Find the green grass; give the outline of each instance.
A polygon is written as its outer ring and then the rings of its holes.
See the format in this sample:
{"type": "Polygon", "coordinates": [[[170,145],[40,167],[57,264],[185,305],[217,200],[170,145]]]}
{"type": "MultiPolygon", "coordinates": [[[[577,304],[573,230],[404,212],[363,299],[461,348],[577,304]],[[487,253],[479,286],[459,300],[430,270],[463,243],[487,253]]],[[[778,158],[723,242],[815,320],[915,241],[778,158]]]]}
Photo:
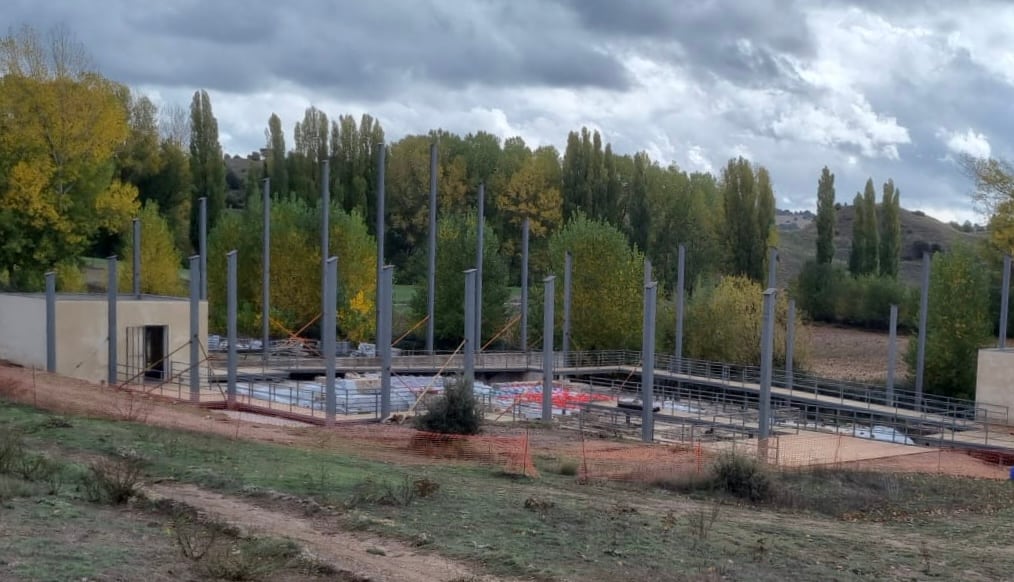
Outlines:
{"type": "MultiPolygon", "coordinates": [[[[72,453],[111,454],[128,448],[150,459],[146,471],[153,477],[172,478],[234,495],[273,490],[343,508],[338,521],[346,527],[393,536],[446,555],[480,564],[492,573],[542,579],[614,580],[619,579],[679,580],[721,575],[730,580],[837,579],[841,580],[921,578],[924,570],[939,576],[1001,578],[1014,569],[1014,552],[996,550],[1014,544],[1014,506],[1007,483],[920,477],[899,494],[867,496],[867,507],[831,518],[816,509],[784,510],[775,505],[740,504],[710,491],[694,493],[692,498],[644,486],[582,485],[554,470],[560,463],[537,458],[543,476],[537,480],[507,478],[487,469],[458,466],[401,466],[333,452],[242,441],[122,422],[73,418],[69,427],[48,421],[49,414],[21,406],[0,406],[0,424],[20,427],[31,447],[72,453]],[[405,505],[385,505],[357,498],[365,482],[397,484],[407,478],[427,477],[441,485],[438,494],[405,505]]],[[[797,490],[813,489],[825,495],[849,495],[852,488],[847,482],[832,482],[819,475],[798,480],[797,490]]]]}

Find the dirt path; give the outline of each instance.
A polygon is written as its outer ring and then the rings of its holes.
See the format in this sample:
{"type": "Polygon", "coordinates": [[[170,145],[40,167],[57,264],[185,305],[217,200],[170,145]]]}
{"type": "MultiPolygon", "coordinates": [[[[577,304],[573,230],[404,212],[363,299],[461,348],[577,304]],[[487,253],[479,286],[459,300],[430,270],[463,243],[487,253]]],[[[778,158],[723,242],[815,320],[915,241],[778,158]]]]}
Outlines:
{"type": "Polygon", "coordinates": [[[286,512],[266,509],[237,498],[225,496],[190,485],[162,483],[146,489],[150,497],[171,499],[184,503],[253,534],[288,538],[302,545],[320,559],[341,570],[349,572],[374,582],[423,582],[448,581],[457,579],[494,582],[500,578],[480,577],[469,567],[434,554],[417,552],[412,548],[393,540],[366,535],[354,535],[311,519],[286,512]]]}

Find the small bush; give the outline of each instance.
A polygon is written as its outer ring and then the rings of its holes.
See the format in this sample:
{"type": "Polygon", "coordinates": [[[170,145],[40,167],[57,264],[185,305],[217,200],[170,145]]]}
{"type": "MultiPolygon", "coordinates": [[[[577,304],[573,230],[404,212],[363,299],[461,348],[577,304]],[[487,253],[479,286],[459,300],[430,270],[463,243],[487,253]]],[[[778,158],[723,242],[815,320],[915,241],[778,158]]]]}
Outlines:
{"type": "Polygon", "coordinates": [[[8,500],[20,497],[29,497],[35,495],[35,490],[31,484],[20,479],[5,475],[0,474],[0,502],[4,502],[8,500]]]}
{"type": "Polygon", "coordinates": [[[766,501],[772,495],[772,484],[770,478],[761,465],[756,459],[730,453],[726,453],[719,457],[713,467],[716,486],[721,490],[731,495],[754,502],[766,501]]]}
{"type": "Polygon", "coordinates": [[[408,506],[418,498],[425,498],[436,494],[439,490],[439,484],[427,478],[412,479],[406,476],[401,482],[378,481],[369,478],[355,486],[352,496],[346,501],[345,506],[350,509],[364,503],[380,505],[397,506],[408,506]]]}
{"type": "Polygon", "coordinates": [[[22,460],[25,455],[24,445],[20,433],[14,429],[8,428],[0,428],[0,474],[6,474],[13,473],[22,460]]]}
{"type": "Polygon", "coordinates": [[[474,395],[472,383],[459,380],[446,384],[442,395],[432,400],[425,414],[417,417],[415,423],[416,428],[427,431],[449,434],[461,434],[470,435],[477,434],[481,428],[482,414],[474,395]]]}
{"type": "Polygon", "coordinates": [[[242,582],[243,581],[270,580],[273,574],[285,568],[299,557],[300,550],[293,542],[273,539],[252,539],[239,541],[229,544],[214,544],[198,563],[198,570],[204,575],[211,578],[242,582]]]}
{"type": "Polygon", "coordinates": [[[107,459],[91,464],[88,472],[83,478],[83,484],[86,495],[89,500],[95,502],[104,502],[116,505],[125,503],[138,494],[142,473],[143,461],[137,457],[130,456],[120,459],[107,459]]]}
{"type": "Polygon", "coordinates": [[[576,476],[578,473],[579,466],[578,462],[572,460],[568,460],[560,463],[559,472],[561,475],[568,476],[576,476]]]}

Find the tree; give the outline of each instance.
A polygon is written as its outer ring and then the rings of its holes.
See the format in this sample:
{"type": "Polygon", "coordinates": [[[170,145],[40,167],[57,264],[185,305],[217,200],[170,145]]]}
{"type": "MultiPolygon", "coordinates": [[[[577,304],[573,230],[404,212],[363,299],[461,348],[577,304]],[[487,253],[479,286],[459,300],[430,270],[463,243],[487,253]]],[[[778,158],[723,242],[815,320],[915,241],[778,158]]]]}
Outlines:
{"type": "MultiPolygon", "coordinates": [[[[463,338],[464,328],[465,276],[464,271],[475,267],[477,243],[477,217],[475,213],[444,217],[438,224],[434,331],[435,339],[441,346],[455,348],[463,338]]],[[[499,252],[499,240],[495,232],[487,223],[484,228],[482,319],[482,338],[486,341],[502,330],[507,319],[506,303],[509,297],[506,262],[499,252]]],[[[411,302],[413,314],[420,319],[426,316],[427,294],[425,287],[419,287],[411,302]]]]}
{"type": "Polygon", "coordinates": [[[213,114],[210,98],[205,90],[196,91],[191,104],[190,163],[193,191],[191,202],[191,240],[192,248],[198,248],[199,239],[199,197],[207,197],[207,217],[209,230],[214,227],[224,211],[226,186],[225,179],[226,170],[219,138],[217,121],[213,114]]]}
{"type": "Polygon", "coordinates": [[[303,122],[297,122],[294,131],[295,148],[289,157],[289,180],[292,191],[309,200],[319,199],[321,171],[321,160],[329,158],[329,124],[327,115],[313,106],[305,110],[303,122]]]}
{"type": "Polygon", "coordinates": [[[629,215],[627,225],[628,234],[631,241],[643,252],[647,250],[652,218],[650,210],[648,180],[647,175],[651,162],[646,153],[640,152],[634,155],[634,171],[628,205],[629,215]]]}
{"type": "Polygon", "coordinates": [[[880,253],[879,236],[880,225],[877,217],[875,192],[872,179],[868,179],[863,194],[857,193],[854,202],[854,215],[852,245],[849,261],[849,270],[854,276],[873,275],[878,272],[879,257],[880,253]]]}
{"type": "MultiPolygon", "coordinates": [[[[145,203],[138,216],[141,223],[141,292],[147,294],[170,296],[180,296],[185,293],[180,277],[181,256],[175,245],[174,235],[167,222],[160,212],[157,203],[150,201],[145,203]]],[[[132,290],[133,272],[133,239],[129,227],[122,234],[123,245],[120,253],[119,280],[119,291],[124,292],[132,290]]]]}
{"type": "Polygon", "coordinates": [[[755,171],[748,160],[741,157],[729,161],[722,174],[722,194],[725,224],[724,238],[726,242],[730,274],[745,275],[757,281],[765,280],[766,249],[773,240],[775,201],[768,174],[762,166],[755,171]]]}
{"type": "Polygon", "coordinates": [[[117,154],[119,179],[124,182],[133,184],[138,187],[142,200],[147,197],[142,187],[145,180],[159,171],[163,163],[160,153],[160,140],[158,118],[158,110],[148,97],[130,92],[124,88],[122,99],[128,112],[129,135],[117,154]]]}
{"type": "Polygon", "coordinates": [[[191,198],[192,180],[188,155],[180,146],[170,139],[164,139],[160,146],[161,164],[157,172],[142,179],[139,186],[140,196],[142,203],[155,202],[165,217],[173,233],[176,247],[184,252],[191,250],[189,223],[191,211],[191,198]]]}
{"type": "MultiPolygon", "coordinates": [[[[312,207],[302,198],[291,195],[273,198],[271,212],[271,270],[270,277],[272,334],[285,336],[314,321],[321,313],[321,290],[320,206],[312,207]]],[[[209,236],[209,293],[211,306],[211,325],[220,329],[224,326],[226,252],[237,249],[239,317],[240,328],[246,333],[256,333],[260,329],[261,297],[260,285],[262,270],[261,254],[262,214],[261,197],[253,197],[242,213],[228,213],[209,236]]],[[[330,253],[339,259],[338,327],[343,336],[353,340],[364,340],[374,336],[375,265],[376,261],[375,244],[359,214],[347,214],[334,202],[331,209],[330,253]]]]}
{"type": "Polygon", "coordinates": [[[881,276],[897,278],[899,266],[901,247],[900,202],[900,189],[895,188],[893,181],[889,179],[883,186],[883,196],[881,205],[880,240],[880,248],[879,267],[881,276]]]}
{"type": "Polygon", "coordinates": [[[271,179],[271,185],[273,192],[285,195],[290,191],[286,158],[287,152],[285,137],[280,118],[273,112],[269,118],[267,134],[267,143],[269,155],[268,160],[268,175],[271,179]]]}
{"type": "Polygon", "coordinates": [[[822,171],[818,184],[818,194],[816,226],[817,230],[817,250],[816,260],[818,264],[828,264],[832,262],[835,254],[834,240],[836,220],[834,174],[830,173],[829,169],[825,166],[822,171]]]}
{"type": "MultiPolygon", "coordinates": [[[[974,398],[978,350],[988,342],[992,327],[988,303],[989,289],[986,272],[975,252],[969,246],[957,245],[948,252],[937,254],[934,259],[931,274],[927,324],[924,381],[924,390],[928,393],[968,399],[974,398]]],[[[912,376],[915,372],[918,342],[911,341],[906,359],[912,376]]]]}
{"type": "Polygon", "coordinates": [[[529,218],[531,238],[545,238],[562,223],[562,199],[558,184],[559,168],[556,150],[550,146],[539,150],[536,156],[530,157],[511,178],[505,189],[497,199],[500,214],[508,235],[504,237],[504,249],[505,255],[512,258],[520,252],[520,241],[522,226],[525,218],[529,218]]]}
{"type": "Polygon", "coordinates": [[[550,272],[557,275],[556,330],[562,330],[562,306],[565,253],[569,251],[573,257],[573,272],[571,306],[571,347],[579,350],[639,348],[641,344],[643,297],[643,254],[630,244],[622,232],[604,221],[590,218],[579,212],[563,228],[552,235],[549,242],[550,272]]]}
{"type": "Polygon", "coordinates": [[[59,28],[53,31],[46,45],[35,30],[27,27],[0,39],[0,272],[6,272],[14,288],[41,289],[44,272],[59,262],[79,257],[101,233],[117,233],[137,210],[137,188],[114,179],[114,154],[128,137],[127,112],[120,97],[122,89],[93,71],[83,48],[59,28]]]}
{"type": "MultiPolygon", "coordinates": [[[[763,319],[763,290],[760,283],[743,276],[726,276],[715,286],[701,289],[693,296],[688,306],[686,324],[686,352],[689,357],[745,365],[759,365],[761,357],[760,342],[763,319]]],[[[787,294],[779,293],[777,298],[774,346],[774,364],[784,366],[787,320],[787,294]]],[[[806,362],[805,341],[797,332],[794,353],[794,367],[804,367],[806,362]]],[[[802,330],[802,323],[797,313],[797,330],[802,330]]]]}

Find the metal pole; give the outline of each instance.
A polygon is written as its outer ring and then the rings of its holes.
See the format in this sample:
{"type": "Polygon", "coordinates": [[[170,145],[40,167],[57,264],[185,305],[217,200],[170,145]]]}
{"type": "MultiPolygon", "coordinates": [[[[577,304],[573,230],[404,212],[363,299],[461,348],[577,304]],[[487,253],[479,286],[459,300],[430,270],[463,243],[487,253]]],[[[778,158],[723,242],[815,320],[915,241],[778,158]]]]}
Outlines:
{"type": "Polygon", "coordinates": [[[228,344],[227,373],[227,403],[230,408],[235,406],[237,390],[237,250],[227,252],[227,340],[228,344]]]}
{"type": "Polygon", "coordinates": [[[1003,266],[1001,296],[1001,309],[999,325],[999,332],[998,347],[1003,350],[1006,346],[1008,317],[1010,288],[1011,270],[1011,255],[1005,255],[1003,261],[1003,266]]]}
{"type": "Polygon", "coordinates": [[[555,305],[555,276],[549,276],[544,279],[544,307],[543,330],[543,379],[542,402],[542,420],[549,423],[552,418],[553,364],[554,309],[555,305]]]}
{"type": "Polygon", "coordinates": [[[270,248],[271,201],[270,184],[270,178],[263,178],[263,203],[262,264],[262,357],[264,369],[268,366],[270,329],[270,248]]]}
{"type": "MultiPolygon", "coordinates": [[[[337,314],[333,313],[328,318],[328,307],[333,304],[338,294],[337,278],[332,288],[328,289],[327,284],[327,279],[329,271],[330,243],[330,213],[329,160],[325,158],[321,162],[321,188],[320,192],[321,200],[321,255],[322,259],[321,270],[322,295],[321,300],[321,314],[322,318],[321,333],[324,334],[324,328],[329,322],[333,330],[337,314]]],[[[325,357],[334,358],[334,350],[332,345],[332,351],[325,353],[325,357]]]]}
{"type": "Polygon", "coordinates": [[[760,451],[766,452],[766,439],[770,436],[771,394],[771,386],[773,362],[774,317],[774,311],[777,289],[769,288],[764,292],[761,355],[761,370],[759,404],[758,443],[760,451]]]}
{"type": "Polygon", "coordinates": [[[529,218],[526,217],[523,222],[522,229],[522,250],[521,283],[521,332],[520,342],[522,351],[528,352],[528,304],[529,298],[528,294],[529,274],[529,241],[530,223],[529,218]]]}
{"type": "Polygon", "coordinates": [[[476,304],[475,308],[476,328],[476,352],[481,351],[482,339],[482,307],[483,285],[483,266],[485,211],[485,185],[481,181],[479,185],[478,198],[477,235],[476,282],[476,304]]]}
{"type": "Polygon", "coordinates": [[[384,317],[381,332],[378,339],[378,349],[383,346],[381,354],[381,405],[380,420],[383,421],[390,417],[391,411],[391,384],[392,362],[392,334],[393,312],[393,266],[387,265],[382,268],[381,275],[383,285],[384,317]]]}
{"type": "Polygon", "coordinates": [[[890,325],[889,332],[888,363],[886,389],[886,398],[888,406],[894,406],[894,388],[896,367],[897,349],[897,333],[898,305],[890,305],[890,325]]]}
{"type": "Polygon", "coordinates": [[[562,366],[568,366],[571,334],[571,303],[573,258],[569,250],[565,254],[564,276],[563,321],[562,346],[562,366]]]}
{"type": "Polygon", "coordinates": [[[682,373],[683,340],[684,330],[685,285],[685,267],[686,249],[684,244],[680,244],[678,251],[678,263],[676,305],[676,327],[675,354],[678,373],[682,373]]]}
{"type": "Polygon", "coordinates": [[[653,442],[654,398],[653,390],[654,384],[655,316],[655,307],[657,296],[657,282],[649,282],[644,287],[643,333],[642,344],[642,386],[641,390],[642,426],[641,437],[643,442],[653,442]]]}
{"type": "Polygon", "coordinates": [[[379,339],[382,313],[379,306],[383,301],[380,282],[382,270],[385,263],[384,254],[385,220],[385,164],[386,148],[383,142],[376,144],[377,169],[376,204],[376,226],[377,248],[376,282],[377,280],[376,301],[377,308],[376,327],[378,340],[377,345],[379,349],[379,339]]]}
{"type": "Polygon", "coordinates": [[[56,357],[56,273],[52,271],[45,273],[45,288],[46,296],[45,300],[46,318],[46,364],[47,372],[51,373],[55,373],[57,368],[56,357]]]}
{"type": "Polygon", "coordinates": [[[133,286],[133,293],[136,299],[140,299],[141,295],[141,246],[142,242],[141,235],[141,222],[139,218],[132,219],[133,233],[133,262],[132,266],[133,270],[132,276],[133,286]]]}
{"type": "Polygon", "coordinates": [[[477,269],[469,269],[465,272],[465,322],[463,354],[464,378],[466,383],[473,384],[475,376],[474,365],[476,336],[475,315],[477,269]]]}
{"type": "Polygon", "coordinates": [[[189,367],[188,371],[189,377],[190,398],[193,403],[199,402],[200,396],[200,320],[199,316],[200,310],[200,280],[195,274],[199,272],[200,256],[194,255],[189,258],[189,265],[191,272],[190,284],[189,323],[190,331],[189,354],[189,367]]]}
{"type": "Polygon", "coordinates": [[[777,247],[770,247],[769,251],[768,266],[768,289],[777,289],[777,264],[779,255],[777,247]]]}
{"type": "Polygon", "coordinates": [[[108,277],[107,284],[107,334],[108,338],[107,347],[107,359],[108,363],[107,378],[107,385],[112,386],[118,382],[118,364],[117,360],[118,350],[117,313],[118,287],[117,256],[110,256],[107,260],[107,273],[108,277]]]}
{"type": "Polygon", "coordinates": [[[426,352],[433,355],[434,349],[435,323],[436,266],[437,236],[437,197],[438,151],[437,143],[430,143],[430,178],[429,211],[428,254],[427,291],[427,311],[426,352]]]}
{"type": "Polygon", "coordinates": [[[653,274],[652,263],[649,258],[645,257],[643,266],[644,272],[643,286],[649,285],[653,279],[653,274]]]}
{"type": "Polygon", "coordinates": [[[792,390],[794,382],[794,350],[795,328],[796,311],[795,300],[791,299],[788,301],[787,318],[787,322],[785,354],[785,381],[787,389],[792,390]]]}
{"type": "Polygon", "coordinates": [[[323,320],[321,328],[325,369],[326,423],[330,426],[334,426],[336,415],[336,347],[335,324],[337,305],[337,257],[332,256],[325,261],[324,294],[324,306],[323,320]]]}
{"type": "Polygon", "coordinates": [[[917,410],[921,410],[922,406],[922,400],[924,376],[926,335],[926,331],[928,312],[928,299],[931,263],[931,258],[929,252],[923,252],[923,266],[921,295],[919,319],[919,327],[917,353],[917,364],[915,384],[915,405],[917,410]]]}
{"type": "Polygon", "coordinates": [[[201,290],[201,300],[208,300],[208,281],[207,258],[207,240],[208,224],[207,197],[201,197],[199,200],[199,244],[200,266],[201,290]]]}

